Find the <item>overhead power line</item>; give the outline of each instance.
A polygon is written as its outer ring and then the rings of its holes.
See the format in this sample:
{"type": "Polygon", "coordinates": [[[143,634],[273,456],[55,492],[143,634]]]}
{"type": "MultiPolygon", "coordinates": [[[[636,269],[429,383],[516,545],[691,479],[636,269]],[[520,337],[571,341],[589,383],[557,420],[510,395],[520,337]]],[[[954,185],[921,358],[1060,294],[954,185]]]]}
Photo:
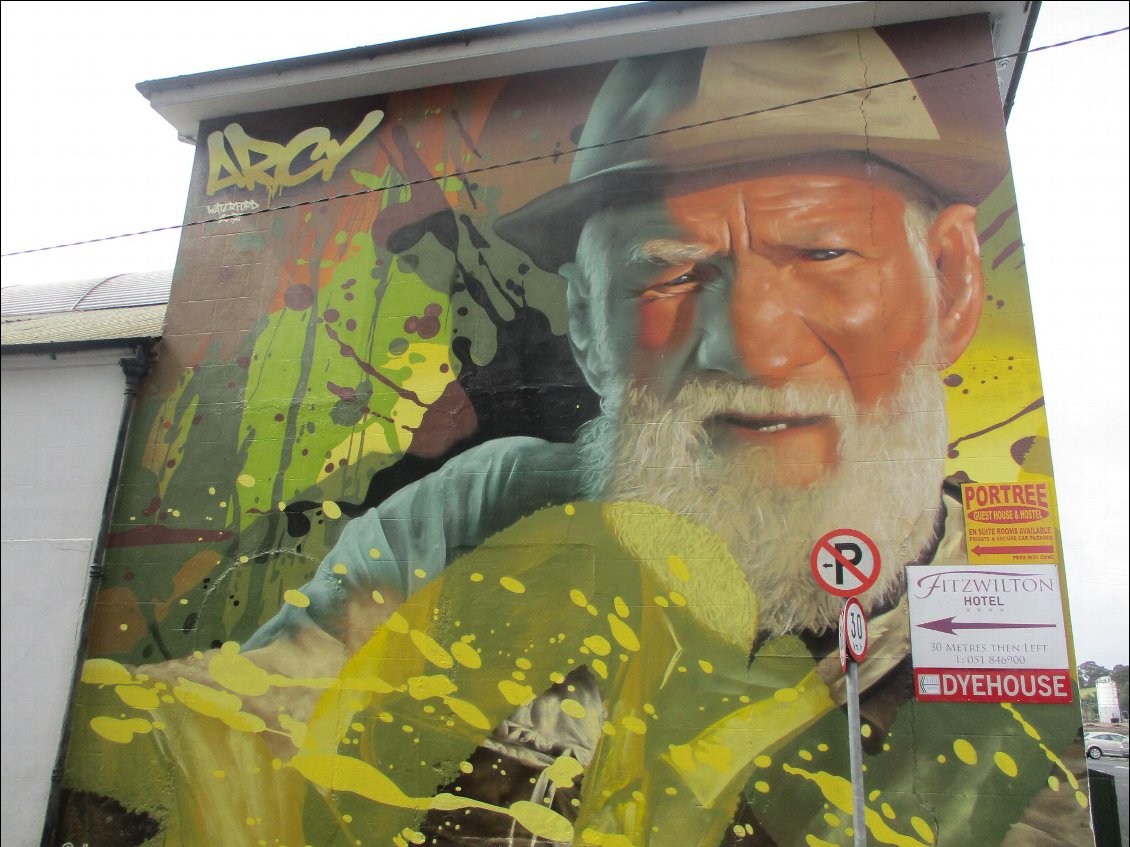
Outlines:
{"type": "Polygon", "coordinates": [[[172,231],[224,221],[269,214],[392,190],[397,190],[453,178],[461,178],[562,157],[585,151],[645,140],[649,138],[734,121],[870,91],[949,73],[1008,60],[1127,32],[1130,27],[1121,27],[1059,42],[931,71],[739,113],[732,114],[599,143],[574,147],[479,167],[394,183],[386,186],[368,188],[221,216],[111,235],[20,250],[0,254],[1,259],[172,231]]]}

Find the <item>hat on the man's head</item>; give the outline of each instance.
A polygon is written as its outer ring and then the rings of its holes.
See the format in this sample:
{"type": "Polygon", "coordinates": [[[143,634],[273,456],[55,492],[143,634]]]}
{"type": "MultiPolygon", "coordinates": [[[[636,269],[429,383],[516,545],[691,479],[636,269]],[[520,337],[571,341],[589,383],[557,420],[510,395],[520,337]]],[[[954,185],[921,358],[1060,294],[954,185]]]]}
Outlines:
{"type": "Polygon", "coordinates": [[[901,61],[888,41],[873,29],[770,42],[716,47],[622,60],[616,65],[594,101],[567,182],[496,221],[495,231],[551,271],[572,260],[582,226],[599,209],[655,199],[675,181],[717,178],[718,183],[732,181],[741,169],[787,168],[793,161],[847,156],[882,165],[913,176],[946,202],[979,203],[997,186],[1009,168],[993,63],[952,77],[944,73],[921,80],[881,86],[947,60],[954,65],[969,61],[967,50],[922,58],[921,45],[896,33],[891,40],[907,58],[901,61]],[[856,93],[824,97],[856,88],[856,93]]]}

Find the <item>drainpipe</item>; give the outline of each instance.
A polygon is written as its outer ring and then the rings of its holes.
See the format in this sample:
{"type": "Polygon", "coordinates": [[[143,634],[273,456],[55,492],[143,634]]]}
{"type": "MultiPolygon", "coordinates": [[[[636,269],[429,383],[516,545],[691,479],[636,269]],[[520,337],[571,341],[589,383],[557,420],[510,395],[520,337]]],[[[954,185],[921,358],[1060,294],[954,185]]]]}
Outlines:
{"type": "Polygon", "coordinates": [[[117,438],[104,500],[102,518],[93,553],[86,590],[79,636],[79,643],[57,756],[51,776],[51,784],[40,847],[59,847],[58,832],[62,798],[62,786],[69,743],[74,699],[78,687],[97,595],[101,584],[105,554],[122,468],[128,431],[136,404],[136,396],[140,382],[148,374],[156,339],[143,339],[134,344],[133,357],[119,359],[125,379],[124,398],[117,438]]]}

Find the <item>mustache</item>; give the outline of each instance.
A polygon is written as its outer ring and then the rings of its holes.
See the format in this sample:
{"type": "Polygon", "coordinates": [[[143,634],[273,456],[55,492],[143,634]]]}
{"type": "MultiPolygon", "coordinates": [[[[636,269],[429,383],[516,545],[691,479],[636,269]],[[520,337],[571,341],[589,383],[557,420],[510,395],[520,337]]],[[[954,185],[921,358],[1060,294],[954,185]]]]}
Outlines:
{"type": "Polygon", "coordinates": [[[861,414],[847,388],[814,381],[790,383],[782,386],[771,387],[729,378],[719,378],[708,380],[695,380],[685,383],[671,400],[661,402],[647,385],[629,386],[625,401],[636,413],[645,409],[653,414],[656,422],[676,420],[704,424],[713,419],[724,419],[728,417],[769,419],[776,418],[810,419],[855,417],[861,414]]]}

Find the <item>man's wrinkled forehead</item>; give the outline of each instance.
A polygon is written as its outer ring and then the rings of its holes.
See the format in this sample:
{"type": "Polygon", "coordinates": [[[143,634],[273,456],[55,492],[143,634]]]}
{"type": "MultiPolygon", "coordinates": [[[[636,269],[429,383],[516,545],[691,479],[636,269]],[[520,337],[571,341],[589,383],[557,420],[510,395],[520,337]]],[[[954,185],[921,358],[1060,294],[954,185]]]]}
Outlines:
{"type": "MultiPolygon", "coordinates": [[[[590,229],[598,229],[604,258],[622,269],[643,268],[700,261],[718,253],[720,245],[696,237],[684,211],[691,207],[699,217],[724,216],[727,210],[717,205],[734,195],[727,190],[743,184],[756,184],[758,198],[766,201],[761,210],[801,223],[815,233],[827,226],[839,226],[847,217],[866,219],[876,197],[865,192],[848,193],[829,190],[849,179],[894,193],[907,202],[914,202],[936,208],[940,205],[929,187],[891,166],[854,156],[826,155],[727,168],[692,177],[672,178],[652,185],[650,191],[610,199],[609,205],[590,220],[590,229]]],[[[592,248],[594,239],[582,239],[581,252],[592,248]]],[[[578,260],[592,259],[578,254],[578,260]]]]}

